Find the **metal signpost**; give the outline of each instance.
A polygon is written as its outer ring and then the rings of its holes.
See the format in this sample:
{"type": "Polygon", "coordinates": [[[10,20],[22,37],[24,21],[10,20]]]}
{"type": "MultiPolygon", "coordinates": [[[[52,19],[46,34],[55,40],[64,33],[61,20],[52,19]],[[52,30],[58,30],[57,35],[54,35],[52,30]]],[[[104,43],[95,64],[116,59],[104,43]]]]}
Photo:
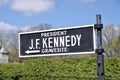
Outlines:
{"type": "Polygon", "coordinates": [[[104,54],[103,56],[104,49],[102,47],[102,32],[103,24],[101,24],[101,15],[99,14],[97,15],[96,16],[96,21],[95,28],[97,31],[97,47],[96,51],[97,55],[97,68],[98,74],[97,72],[98,76],[98,80],[104,80],[104,54]]]}
{"type": "Polygon", "coordinates": [[[32,32],[24,32],[19,34],[19,57],[31,57],[46,56],[50,56],[63,55],[80,54],[86,54],[95,53],[96,46],[95,33],[94,25],[88,25],[84,26],[80,26],[69,28],[68,28],[53,30],[38,31],[32,32]]]}
{"type": "Polygon", "coordinates": [[[80,54],[88,54],[97,53],[97,68],[98,80],[104,80],[104,54],[103,56],[104,49],[102,47],[102,32],[103,24],[101,24],[101,15],[97,15],[96,18],[96,24],[94,25],[78,26],[70,28],[59,29],[53,30],[35,31],[31,32],[27,32],[19,33],[19,56],[20,58],[29,57],[49,56],[63,55],[80,54]],[[97,42],[96,40],[97,38],[97,42]]]}

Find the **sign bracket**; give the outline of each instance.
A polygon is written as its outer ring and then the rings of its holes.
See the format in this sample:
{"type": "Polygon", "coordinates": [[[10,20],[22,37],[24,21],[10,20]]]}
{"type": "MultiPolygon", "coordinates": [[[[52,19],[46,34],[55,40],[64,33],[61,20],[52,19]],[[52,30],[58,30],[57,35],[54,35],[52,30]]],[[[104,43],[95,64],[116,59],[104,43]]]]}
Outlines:
{"type": "Polygon", "coordinates": [[[97,32],[97,47],[96,51],[97,55],[97,70],[98,80],[104,80],[104,54],[103,56],[104,49],[102,47],[102,32],[103,24],[101,24],[101,16],[102,15],[98,14],[96,16],[96,24],[94,25],[97,32]]]}

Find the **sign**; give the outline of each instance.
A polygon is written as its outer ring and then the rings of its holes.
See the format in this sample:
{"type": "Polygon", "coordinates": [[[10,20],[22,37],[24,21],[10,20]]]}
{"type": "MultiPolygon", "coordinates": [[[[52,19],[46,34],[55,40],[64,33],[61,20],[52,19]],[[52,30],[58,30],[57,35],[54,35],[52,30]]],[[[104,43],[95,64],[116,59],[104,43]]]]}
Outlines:
{"type": "Polygon", "coordinates": [[[95,34],[94,25],[90,25],[86,26],[78,26],[70,28],[59,29],[53,30],[36,31],[31,32],[27,32],[19,33],[19,57],[30,57],[47,56],[63,55],[78,54],[86,54],[95,53],[96,44],[95,39],[95,34]]]}

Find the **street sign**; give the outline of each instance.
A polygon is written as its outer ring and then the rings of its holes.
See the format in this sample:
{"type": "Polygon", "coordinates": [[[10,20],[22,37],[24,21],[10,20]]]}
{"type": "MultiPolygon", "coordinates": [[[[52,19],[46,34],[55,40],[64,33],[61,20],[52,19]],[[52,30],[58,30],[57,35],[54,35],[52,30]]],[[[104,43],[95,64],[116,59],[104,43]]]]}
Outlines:
{"type": "Polygon", "coordinates": [[[38,31],[28,32],[19,33],[19,57],[30,57],[47,56],[51,56],[62,55],[79,54],[90,54],[95,53],[96,45],[95,32],[94,25],[87,25],[85,26],[79,26],[68,28],[59,29],[51,30],[38,31]]]}

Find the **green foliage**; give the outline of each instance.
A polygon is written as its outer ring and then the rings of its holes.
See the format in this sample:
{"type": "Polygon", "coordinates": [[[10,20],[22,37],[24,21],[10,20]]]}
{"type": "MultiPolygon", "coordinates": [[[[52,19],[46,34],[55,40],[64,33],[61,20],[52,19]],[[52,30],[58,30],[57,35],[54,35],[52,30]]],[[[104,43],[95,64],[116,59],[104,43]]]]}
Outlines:
{"type": "MultiPolygon", "coordinates": [[[[23,63],[17,64],[10,64],[12,63],[6,64],[1,64],[0,67],[0,75],[3,76],[12,76],[13,78],[18,75],[22,75],[22,79],[21,77],[20,80],[35,80],[37,79],[33,76],[36,75],[40,75],[36,78],[44,80],[55,80],[52,78],[50,79],[49,75],[50,76],[58,76],[61,78],[59,79],[54,79],[57,80],[69,80],[71,79],[64,79],[63,77],[67,76],[68,77],[72,78],[71,80],[76,80],[75,78],[77,77],[82,78],[97,78],[97,70],[96,59],[94,58],[66,58],[60,59],[62,58],[56,58],[58,59],[52,58],[54,59],[37,59],[24,61],[23,63]],[[47,76],[49,77],[46,77],[47,76]]],[[[105,59],[105,77],[114,78],[119,78],[120,76],[120,60],[119,58],[117,59],[105,59]]],[[[12,80],[13,79],[9,79],[7,80],[12,80]]],[[[8,79],[4,79],[6,80],[8,79]]]]}
{"type": "Polygon", "coordinates": [[[106,59],[105,62],[105,76],[111,78],[120,78],[120,59],[118,58],[116,59],[106,59]]]}

